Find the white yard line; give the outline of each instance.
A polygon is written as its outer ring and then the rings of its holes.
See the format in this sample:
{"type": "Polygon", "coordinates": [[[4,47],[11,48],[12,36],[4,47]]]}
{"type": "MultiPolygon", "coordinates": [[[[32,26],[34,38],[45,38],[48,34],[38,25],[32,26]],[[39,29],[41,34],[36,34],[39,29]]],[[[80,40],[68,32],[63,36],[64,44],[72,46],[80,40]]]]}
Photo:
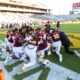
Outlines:
{"type": "Polygon", "coordinates": [[[39,76],[40,75],[42,71],[40,71],[28,77],[23,79],[24,80],[38,80],[39,76]]]}
{"type": "MultiPolygon", "coordinates": [[[[80,80],[80,74],[73,71],[65,68],[56,64],[51,62],[50,66],[49,64],[50,71],[47,77],[47,80],[69,80],[67,79],[68,77],[71,78],[71,80],[80,80]]],[[[2,66],[5,73],[6,80],[13,80],[12,75],[16,74],[16,71],[15,70],[20,66],[15,67],[14,71],[13,71],[10,73],[9,73],[5,70],[3,62],[0,62],[1,67],[2,66]]],[[[38,80],[38,78],[41,72],[41,69],[40,71],[30,76],[23,79],[24,80],[33,80],[31,79],[35,80],[38,80]]],[[[36,68],[36,67],[40,65],[35,65],[35,66],[31,68],[32,69],[36,68]]],[[[30,69],[27,69],[27,71],[30,70],[30,69]]]]}
{"type": "Polygon", "coordinates": [[[51,69],[48,76],[47,80],[69,80],[67,79],[68,77],[71,78],[71,80],[80,80],[80,74],[68,69],[54,63],[51,63],[50,68],[51,69]]]}

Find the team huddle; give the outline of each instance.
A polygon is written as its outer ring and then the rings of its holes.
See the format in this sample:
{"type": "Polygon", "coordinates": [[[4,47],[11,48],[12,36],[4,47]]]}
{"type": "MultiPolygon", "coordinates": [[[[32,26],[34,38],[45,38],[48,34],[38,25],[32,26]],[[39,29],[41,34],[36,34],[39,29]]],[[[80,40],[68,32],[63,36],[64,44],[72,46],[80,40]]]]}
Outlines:
{"type": "Polygon", "coordinates": [[[6,48],[6,52],[7,50],[10,54],[10,56],[7,56],[5,62],[6,63],[11,60],[13,59],[17,59],[21,61],[25,61],[28,60],[30,61],[26,64],[25,62],[24,65],[22,65],[21,69],[24,70],[28,67],[33,66],[37,63],[37,59],[38,61],[41,65],[45,67],[46,66],[48,66],[49,62],[49,60],[45,59],[44,60],[45,55],[45,51],[47,51],[47,55],[51,55],[51,54],[55,53],[57,54],[59,58],[59,62],[62,62],[63,60],[62,54],[60,52],[62,44],[63,45],[66,52],[72,54],[76,54],[79,58],[80,56],[80,54],[76,51],[71,51],[69,48],[70,44],[71,46],[72,44],[68,38],[65,34],[64,32],[60,31],[60,28],[59,21],[56,26],[57,27],[56,29],[52,29],[50,24],[51,23],[47,22],[44,28],[45,29],[38,28],[34,30],[32,27],[28,26],[23,26],[19,29],[9,30],[8,31],[5,38],[6,48]]]}

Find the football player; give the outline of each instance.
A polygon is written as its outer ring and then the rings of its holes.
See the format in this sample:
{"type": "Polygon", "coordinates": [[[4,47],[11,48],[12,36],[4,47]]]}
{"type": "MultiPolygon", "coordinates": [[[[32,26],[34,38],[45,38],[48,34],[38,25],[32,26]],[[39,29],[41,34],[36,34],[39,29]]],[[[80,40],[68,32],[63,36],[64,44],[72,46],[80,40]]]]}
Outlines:
{"type": "Polygon", "coordinates": [[[13,49],[13,55],[8,56],[5,61],[5,63],[6,63],[12,59],[19,59],[24,51],[23,52],[22,41],[24,40],[23,36],[20,35],[19,32],[15,32],[15,34],[13,38],[14,42],[14,45],[12,51],[13,49]]]}
{"type": "Polygon", "coordinates": [[[25,64],[24,62],[24,64],[21,68],[21,71],[23,71],[27,68],[31,66],[34,66],[36,63],[37,55],[36,57],[37,52],[36,54],[37,48],[37,43],[36,39],[32,38],[33,39],[29,39],[27,43],[27,46],[26,44],[24,51],[25,49],[25,53],[29,58],[30,59],[29,63],[25,64]]]}
{"type": "Polygon", "coordinates": [[[79,53],[75,50],[70,50],[70,48],[69,48],[72,44],[70,40],[65,33],[60,31],[60,35],[63,47],[64,47],[65,51],[66,52],[70,54],[76,54],[76,56],[80,57],[80,53],[79,53]]]}
{"type": "Polygon", "coordinates": [[[40,34],[39,37],[38,42],[38,46],[37,55],[41,56],[39,58],[41,59],[38,61],[42,60],[45,55],[45,51],[48,51],[48,55],[52,54],[51,53],[49,47],[50,49],[50,45],[46,40],[45,38],[44,40],[44,34],[40,34]]]}
{"type": "Polygon", "coordinates": [[[54,47],[55,49],[56,54],[59,56],[59,61],[62,62],[62,54],[60,53],[61,45],[61,41],[59,33],[57,31],[53,30],[51,34],[53,42],[52,45],[53,49],[54,47]]]}

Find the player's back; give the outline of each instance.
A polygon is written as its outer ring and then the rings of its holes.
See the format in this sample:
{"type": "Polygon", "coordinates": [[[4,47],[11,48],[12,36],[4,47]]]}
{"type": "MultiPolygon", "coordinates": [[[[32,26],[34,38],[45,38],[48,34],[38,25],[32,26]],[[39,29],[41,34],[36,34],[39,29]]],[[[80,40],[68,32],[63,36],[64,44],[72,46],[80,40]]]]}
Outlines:
{"type": "Polygon", "coordinates": [[[65,43],[66,45],[70,45],[70,41],[66,34],[64,32],[60,32],[60,35],[63,46],[65,43]]]}

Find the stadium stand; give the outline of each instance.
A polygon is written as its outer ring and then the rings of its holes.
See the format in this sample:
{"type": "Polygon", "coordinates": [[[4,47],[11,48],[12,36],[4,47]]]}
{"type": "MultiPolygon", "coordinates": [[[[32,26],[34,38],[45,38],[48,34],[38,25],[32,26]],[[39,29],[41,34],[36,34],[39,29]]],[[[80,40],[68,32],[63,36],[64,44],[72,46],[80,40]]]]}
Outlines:
{"type": "Polygon", "coordinates": [[[50,11],[51,11],[51,10],[47,8],[44,4],[37,4],[39,3],[35,4],[26,4],[22,2],[18,2],[14,0],[2,0],[4,1],[0,0],[0,28],[6,28],[4,27],[8,28],[6,27],[10,28],[12,26],[17,26],[15,27],[19,26],[20,28],[21,25],[26,23],[27,24],[33,25],[47,21],[51,21],[55,22],[59,21],[64,22],[72,22],[76,21],[76,22],[80,21],[80,14],[65,15],[52,15],[50,11]]]}

